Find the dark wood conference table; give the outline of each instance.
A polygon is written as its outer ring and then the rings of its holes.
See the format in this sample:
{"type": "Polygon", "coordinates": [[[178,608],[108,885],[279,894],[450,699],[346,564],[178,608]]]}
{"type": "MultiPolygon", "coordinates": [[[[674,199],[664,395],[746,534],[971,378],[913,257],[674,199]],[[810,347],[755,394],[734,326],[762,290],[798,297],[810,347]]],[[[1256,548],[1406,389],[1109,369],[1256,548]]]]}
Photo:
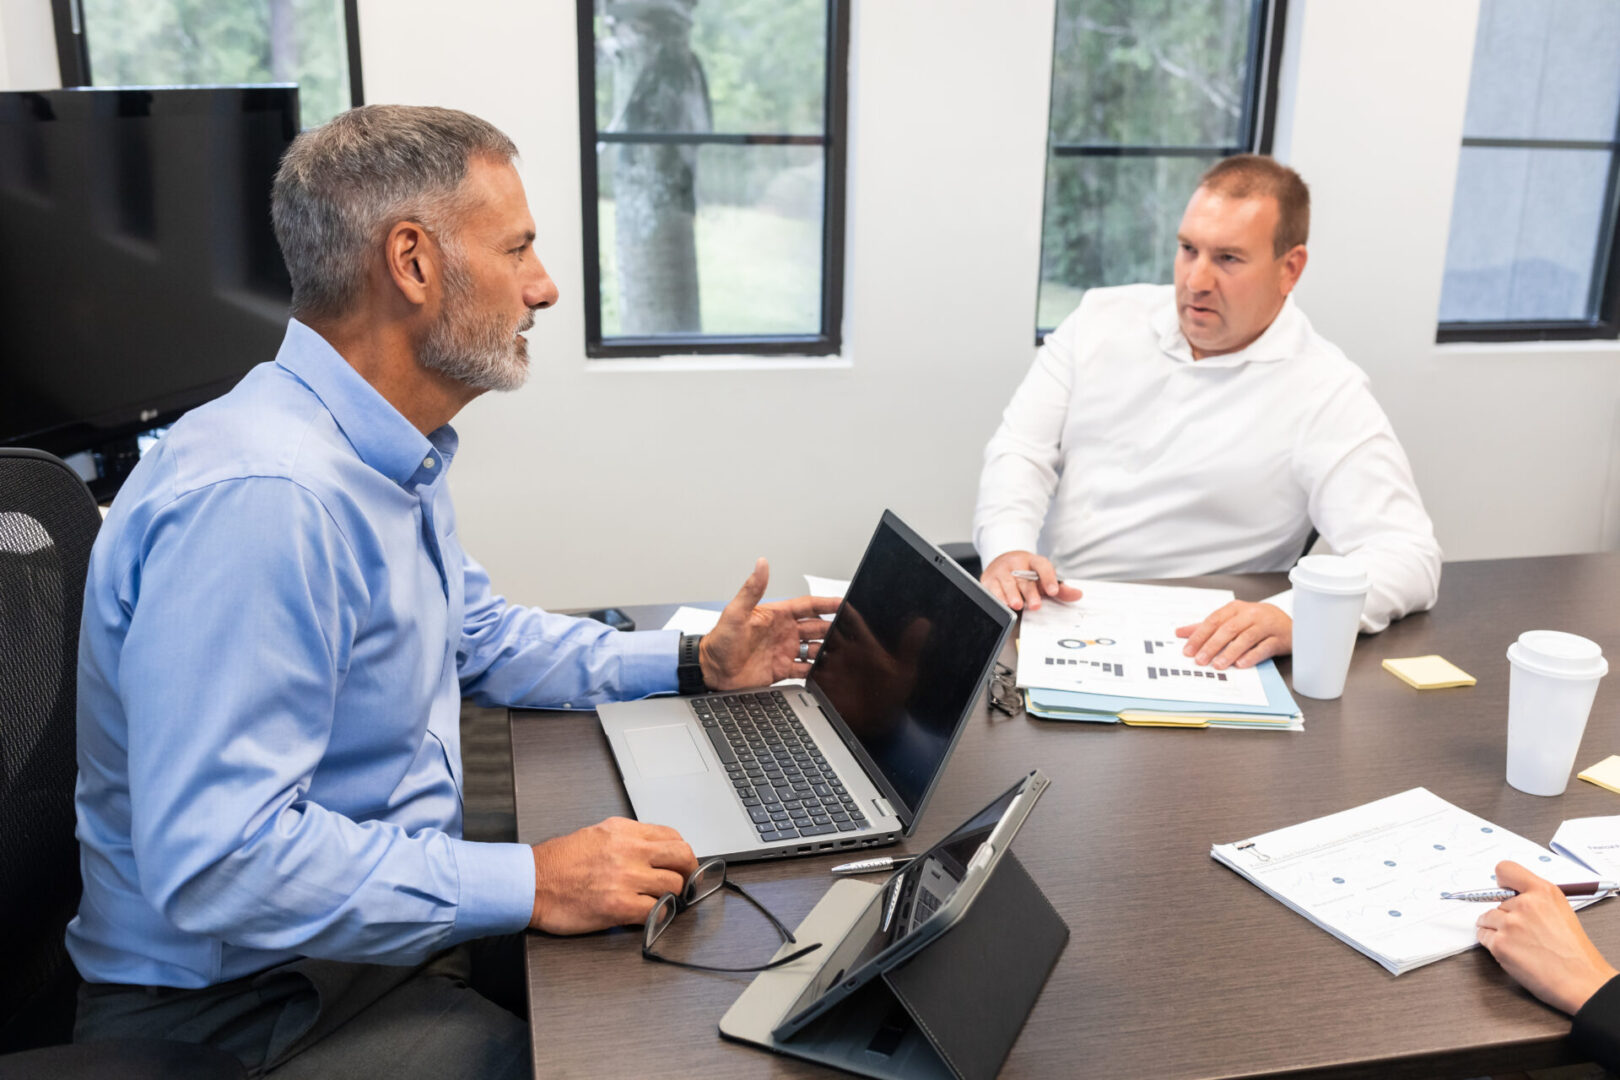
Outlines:
{"type": "MultiPolygon", "coordinates": [[[[1620,814],[1620,796],[1575,779],[1563,797],[1543,798],[1516,792],[1504,780],[1509,644],[1525,629],[1550,628],[1578,633],[1620,652],[1620,553],[1447,564],[1436,608],[1358,641],[1344,697],[1329,703],[1302,698],[1303,733],[1156,729],[1054,722],[975,711],[914,838],[888,851],[922,850],[1034,766],[1053,780],[1016,842],[1018,856],[1071,928],[1072,937],[1002,1070],[1005,1076],[1191,1077],[1290,1076],[1463,1077],[1569,1063],[1568,1019],[1522,992],[1480,948],[1395,977],[1210,858],[1210,846],[1289,825],[1418,786],[1544,845],[1566,818],[1620,814]],[[1380,669],[1382,658],[1440,653],[1479,679],[1474,687],[1418,692],[1380,669]]],[[[751,977],[694,972],[642,960],[639,929],[575,938],[530,935],[527,957],[536,1076],[691,1076],[704,1078],[832,1075],[824,1069],[721,1039],[716,1023],[751,977]]],[[[594,715],[512,711],[518,834],[535,842],[630,809],[594,715]]],[[[691,909],[670,932],[669,953],[713,965],[762,963],[780,943],[766,920],[736,895],[720,894],[691,909]]],[[[792,927],[833,881],[826,870],[847,855],[737,865],[732,874],[792,927]]],[[[1604,680],[1577,761],[1577,771],[1620,748],[1620,690],[1604,680]]],[[[1620,900],[1584,910],[1580,921],[1611,961],[1620,958],[1620,900]]],[[[1185,583],[1232,589],[1242,599],[1260,599],[1285,586],[1282,574],[1199,578],[1185,583]]],[[[631,609],[641,627],[660,627],[673,605],[631,609]]]]}

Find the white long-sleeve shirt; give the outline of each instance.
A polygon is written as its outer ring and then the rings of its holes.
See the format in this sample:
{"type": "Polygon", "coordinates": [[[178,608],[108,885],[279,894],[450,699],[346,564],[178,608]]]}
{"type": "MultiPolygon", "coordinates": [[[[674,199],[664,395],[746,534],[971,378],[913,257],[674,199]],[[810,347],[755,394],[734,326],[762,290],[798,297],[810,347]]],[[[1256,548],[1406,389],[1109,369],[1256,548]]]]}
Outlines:
{"type": "Polygon", "coordinates": [[[974,542],[985,563],[1010,550],[1039,551],[1051,558],[1061,578],[1153,578],[1284,570],[1295,562],[1313,523],[1333,551],[1353,557],[1368,569],[1371,585],[1362,618],[1362,630],[1375,633],[1406,613],[1434,605],[1442,556],[1403,450],[1360,369],[1315,331],[1290,297],[1267,331],[1243,351],[1195,360],[1177,321],[1173,286],[1134,285],[1088,290],[1078,308],[1048,336],[986,449],[974,524],[974,542]]]}

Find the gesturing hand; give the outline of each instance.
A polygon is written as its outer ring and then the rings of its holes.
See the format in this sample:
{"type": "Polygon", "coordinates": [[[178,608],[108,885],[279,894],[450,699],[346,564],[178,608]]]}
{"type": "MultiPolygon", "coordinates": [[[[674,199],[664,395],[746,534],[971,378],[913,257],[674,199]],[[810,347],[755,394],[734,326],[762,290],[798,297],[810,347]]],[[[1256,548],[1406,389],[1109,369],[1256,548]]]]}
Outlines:
{"type": "Polygon", "coordinates": [[[1234,601],[1218,609],[1200,623],[1181,627],[1176,630],[1177,637],[1189,639],[1183,654],[1193,657],[1198,665],[1212,664],[1218,669],[1234,666],[1241,668],[1251,667],[1269,657],[1291,652],[1292,619],[1272,604],[1234,601]]]}
{"type": "Polygon", "coordinates": [[[714,629],[703,636],[698,653],[705,683],[714,690],[729,690],[765,686],[783,679],[807,677],[829,624],[819,616],[836,612],[841,602],[838,598],[802,596],[791,600],[760,604],[770,577],[767,559],[760,558],[746,581],[722,613],[714,629]],[[800,641],[810,642],[805,660],[800,659],[800,641]]]}
{"type": "Polygon", "coordinates": [[[534,846],[535,898],[530,927],[556,934],[575,934],[642,922],[662,894],[682,892],[686,878],[698,866],[691,848],[674,829],[616,817],[534,846]]]}
{"type": "Polygon", "coordinates": [[[1607,963],[1581,927],[1567,898],[1551,883],[1513,861],[1503,861],[1496,868],[1497,886],[1516,890],[1520,894],[1483,913],[1477,921],[1477,938],[1496,958],[1505,971],[1541,1000],[1573,1015],[1601,987],[1620,972],[1607,963]]]}

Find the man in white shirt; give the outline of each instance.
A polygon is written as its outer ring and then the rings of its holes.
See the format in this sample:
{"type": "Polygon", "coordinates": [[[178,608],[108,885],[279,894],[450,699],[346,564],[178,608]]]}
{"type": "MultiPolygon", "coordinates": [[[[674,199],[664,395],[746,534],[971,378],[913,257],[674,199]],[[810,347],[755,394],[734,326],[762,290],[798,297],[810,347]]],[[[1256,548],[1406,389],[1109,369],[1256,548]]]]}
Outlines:
{"type": "MultiPolygon", "coordinates": [[[[1364,564],[1371,581],[1361,628],[1374,633],[1408,612],[1433,606],[1442,556],[1404,454],[1362,371],[1316,332],[1290,296],[1306,265],[1310,194],[1296,172],[1269,158],[1246,154],[1217,163],[1201,179],[1180,222],[1173,286],[1138,285],[1093,289],[1044,343],[986,449],[973,531],[988,589],[1015,609],[1039,607],[1043,596],[1074,599],[1079,593],[1060,578],[1151,578],[1284,570],[1296,560],[1314,523],[1329,547],[1364,564]]],[[[1178,632],[1198,664],[1247,667],[1292,648],[1289,593],[1261,603],[1233,602],[1178,632]]]]}

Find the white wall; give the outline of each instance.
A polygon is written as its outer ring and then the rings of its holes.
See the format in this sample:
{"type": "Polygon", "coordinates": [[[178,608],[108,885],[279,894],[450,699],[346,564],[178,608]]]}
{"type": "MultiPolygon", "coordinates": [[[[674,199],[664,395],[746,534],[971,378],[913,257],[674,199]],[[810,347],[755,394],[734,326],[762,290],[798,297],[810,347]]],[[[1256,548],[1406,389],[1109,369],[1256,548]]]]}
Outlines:
{"type": "MultiPolygon", "coordinates": [[[[564,295],[530,335],[536,373],[522,392],[475,401],[458,421],[464,445],[453,474],[464,540],[512,597],[553,606],[707,598],[730,593],[758,553],[772,557],[779,594],[799,591],[798,573],[847,573],[883,506],[891,506],[936,540],[967,539],[980,450],[1031,357],[1054,0],[858,0],[853,7],[846,341],[840,360],[626,369],[584,359],[574,6],[571,0],[360,0],[367,100],[446,104],[491,118],[517,140],[544,256],[564,295]]],[[[1610,477],[1620,443],[1620,346],[1610,343],[1438,347],[1433,338],[1478,0],[1293,0],[1280,155],[1300,168],[1316,194],[1311,260],[1299,298],[1319,328],[1365,368],[1408,449],[1448,558],[1472,558],[1588,550],[1620,544],[1620,476],[1610,477]]],[[[0,0],[0,85],[24,86],[20,64],[53,63],[46,0],[0,0]]]]}
{"type": "Polygon", "coordinates": [[[1310,0],[1292,5],[1299,32],[1291,129],[1285,154],[1313,187],[1311,258],[1298,298],[1320,331],[1366,369],[1409,454],[1448,559],[1586,551],[1616,545],[1614,467],[1620,420],[1620,347],[1614,342],[1435,345],[1434,336],[1477,13],[1477,0],[1310,0]]]}
{"type": "Polygon", "coordinates": [[[49,0],[0,0],[0,89],[49,89],[61,86],[49,0]]]}
{"type": "Polygon", "coordinates": [[[541,252],[564,296],[529,335],[535,374],[523,391],[476,401],[457,421],[463,448],[451,474],[464,541],[509,596],[553,606],[730,596],[760,553],[772,558],[775,594],[803,592],[803,573],[848,574],[885,505],[934,539],[968,540],[980,451],[1032,354],[1053,0],[990,5],[983,0],[884,0],[853,7],[846,345],[843,360],[789,364],[751,362],[728,370],[621,370],[584,358],[575,17],[571,1],[462,0],[451,9],[425,0],[362,0],[361,36],[368,101],[442,104],[469,109],[500,125],[519,144],[541,252]]]}

